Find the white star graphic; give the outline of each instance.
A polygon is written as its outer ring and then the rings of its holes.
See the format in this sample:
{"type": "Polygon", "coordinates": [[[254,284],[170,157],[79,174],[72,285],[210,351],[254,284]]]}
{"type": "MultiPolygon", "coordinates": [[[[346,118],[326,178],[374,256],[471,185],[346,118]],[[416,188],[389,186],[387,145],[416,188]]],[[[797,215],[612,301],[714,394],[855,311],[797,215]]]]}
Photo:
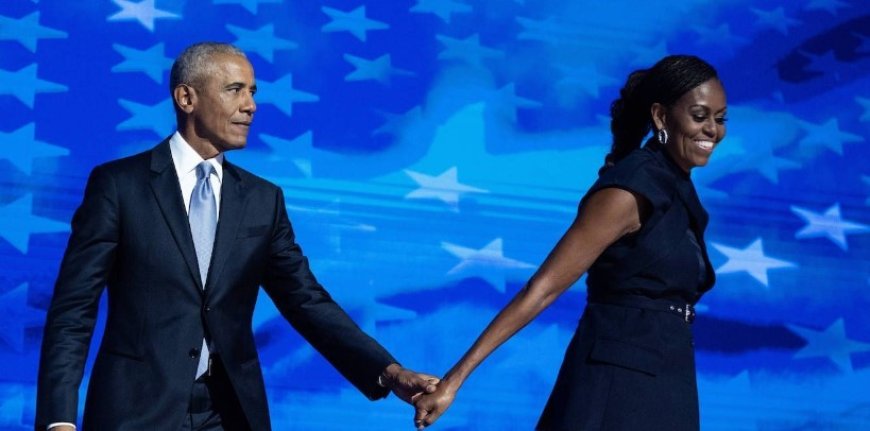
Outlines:
{"type": "Polygon", "coordinates": [[[293,107],[294,103],[312,103],[320,100],[318,95],[298,90],[293,86],[293,79],[292,74],[287,74],[272,82],[261,80],[258,81],[259,90],[258,92],[259,102],[264,104],[269,103],[289,117],[293,115],[293,107]]]}
{"type": "Polygon", "coordinates": [[[311,150],[313,146],[313,132],[309,130],[290,140],[284,139],[266,134],[259,134],[260,139],[270,147],[272,152],[269,156],[269,161],[290,161],[299,168],[300,172],[306,177],[311,178],[313,174],[311,159],[311,150]]]}
{"type": "Polygon", "coordinates": [[[162,83],[164,72],[168,71],[173,63],[173,60],[164,56],[165,50],[164,43],[159,43],[145,50],[139,50],[118,44],[112,44],[113,48],[125,58],[122,62],[117,64],[112,67],[112,72],[140,72],[144,73],[157,83],[162,83]]]}
{"type": "Polygon", "coordinates": [[[512,123],[517,123],[517,110],[521,108],[524,109],[536,109],[541,108],[543,104],[534,100],[518,96],[516,93],[515,83],[511,82],[494,92],[487,100],[487,108],[490,109],[499,116],[506,119],[512,123]]]}
{"type": "Polygon", "coordinates": [[[865,140],[862,136],[846,132],[840,130],[837,118],[831,118],[822,124],[815,124],[803,121],[799,121],[801,127],[807,131],[807,135],[797,143],[802,147],[827,147],[839,155],[843,155],[843,143],[848,142],[861,142],[865,140]]]}
{"type": "Polygon", "coordinates": [[[750,43],[747,39],[743,37],[734,35],[731,31],[729,24],[724,23],[715,28],[700,26],[696,26],[692,28],[699,36],[697,43],[703,46],[716,46],[729,53],[733,52],[735,48],[750,43]]]}
{"type": "Polygon", "coordinates": [[[842,63],[836,51],[832,48],[820,53],[815,53],[805,50],[797,51],[810,62],[803,68],[808,72],[812,72],[816,76],[822,76],[827,75],[835,81],[841,81],[840,71],[842,68],[842,63]]]}
{"type": "Polygon", "coordinates": [[[0,94],[11,94],[30,108],[34,108],[35,96],[39,93],[60,92],[64,92],[68,91],[68,87],[59,83],[43,80],[38,78],[38,66],[36,62],[17,71],[11,72],[0,69],[0,82],[5,83],[0,89],[0,94]]]}
{"type": "Polygon", "coordinates": [[[408,193],[405,197],[408,199],[421,199],[432,198],[439,199],[448,204],[455,207],[458,203],[460,194],[467,193],[489,193],[485,190],[459,183],[457,166],[455,166],[436,176],[433,176],[409,170],[403,171],[421,187],[408,193]]]}
{"type": "Polygon", "coordinates": [[[870,231],[870,226],[843,220],[841,216],[839,202],[830,207],[823,213],[817,213],[813,211],[795,206],[791,206],[790,209],[808,223],[807,225],[795,234],[795,238],[808,238],[827,237],[843,250],[848,250],[848,247],[846,235],[850,233],[862,233],[870,231]]]}
{"type": "Polygon", "coordinates": [[[500,292],[505,293],[505,270],[514,269],[524,269],[535,268],[532,264],[509,258],[504,256],[502,238],[496,238],[481,249],[474,249],[446,242],[441,243],[441,247],[462,261],[448,271],[446,275],[457,276],[478,276],[484,279],[500,292]]]}
{"type": "Polygon", "coordinates": [[[614,86],[620,83],[618,80],[604,74],[599,73],[597,67],[593,64],[584,64],[575,66],[557,65],[556,67],[562,72],[563,76],[556,84],[565,95],[573,89],[581,89],[591,97],[598,98],[600,94],[599,89],[605,86],[614,86]]]}
{"type": "Polygon", "coordinates": [[[550,16],[544,19],[538,20],[522,17],[518,17],[514,20],[523,28],[517,35],[517,40],[528,40],[539,41],[552,44],[562,44],[574,42],[574,40],[579,35],[578,31],[569,24],[563,23],[555,17],[550,16]]]}
{"type": "Polygon", "coordinates": [[[10,133],[6,133],[0,132],[0,140],[6,147],[0,155],[0,159],[6,159],[23,172],[29,175],[32,173],[34,159],[39,158],[65,156],[69,154],[69,150],[65,148],[36,140],[35,135],[35,123],[30,123],[10,133]]]}
{"type": "Polygon", "coordinates": [[[256,29],[248,29],[228,24],[226,27],[229,32],[236,36],[235,45],[245,51],[255,52],[271,63],[274,59],[274,54],[276,50],[286,50],[298,48],[298,44],[292,41],[275,36],[274,24],[268,24],[256,29]]]}
{"type": "Polygon", "coordinates": [[[27,294],[28,284],[24,283],[9,291],[0,295],[0,316],[4,316],[0,321],[0,338],[17,352],[24,352],[25,330],[28,328],[41,326],[44,322],[45,316],[43,312],[28,305],[27,300],[27,294]]]}
{"type": "Polygon", "coordinates": [[[159,136],[165,136],[171,133],[175,126],[175,121],[172,117],[174,102],[172,98],[166,98],[161,102],[151,105],[146,105],[123,99],[118,99],[118,103],[126,110],[133,115],[116,126],[116,130],[152,130],[159,136]]]}
{"type": "Polygon", "coordinates": [[[793,325],[785,325],[791,330],[797,333],[807,341],[807,345],[795,354],[794,358],[827,357],[836,364],[841,371],[854,371],[850,357],[850,353],[863,352],[870,352],[870,343],[853,341],[848,338],[845,332],[844,321],[841,317],[822,332],[793,325]]]}
{"type": "Polygon", "coordinates": [[[15,40],[27,48],[30,52],[36,53],[38,39],[60,39],[69,37],[66,32],[39,25],[40,12],[34,12],[26,16],[19,18],[12,18],[4,16],[0,16],[0,40],[15,40]]]}
{"type": "Polygon", "coordinates": [[[354,66],[355,70],[344,77],[345,81],[357,81],[374,80],[384,84],[390,84],[392,75],[413,76],[413,72],[402,69],[392,67],[391,56],[386,54],[372,60],[354,56],[346,53],[343,58],[354,66]]]}
{"type": "Polygon", "coordinates": [[[788,35],[788,28],[791,26],[797,26],[801,24],[801,22],[786,16],[784,8],[781,6],[773,10],[768,11],[755,8],[750,8],[753,13],[758,17],[758,25],[770,27],[775,29],[784,35],[788,35]]]}
{"type": "Polygon", "coordinates": [[[329,15],[332,20],[321,28],[323,32],[332,32],[345,31],[349,32],[361,41],[365,42],[367,39],[367,31],[389,29],[389,25],[385,23],[367,18],[365,6],[360,6],[353,10],[348,12],[343,11],[324,6],[321,10],[326,14],[329,15]]]}
{"type": "Polygon", "coordinates": [[[138,3],[126,0],[113,0],[114,3],[122,9],[106,19],[109,21],[136,20],[147,29],[153,33],[156,19],[167,18],[179,19],[181,17],[177,14],[158,9],[155,7],[155,0],[143,0],[138,3]]]}
{"type": "Polygon", "coordinates": [[[438,55],[438,60],[461,60],[476,66],[481,66],[483,60],[500,58],[504,56],[502,52],[498,50],[486,47],[480,44],[479,34],[473,34],[464,39],[456,39],[441,35],[436,35],[436,39],[446,47],[438,55]]]}
{"type": "Polygon", "coordinates": [[[468,13],[472,12],[472,6],[451,0],[417,0],[417,4],[410,9],[409,11],[413,13],[431,13],[437,16],[449,24],[453,13],[468,13]]]}
{"type": "Polygon", "coordinates": [[[717,273],[722,274],[744,271],[766,287],[769,287],[767,271],[771,269],[795,267],[794,263],[765,256],[763,250],[762,239],[758,238],[748,246],[743,249],[734,248],[715,243],[712,244],[714,248],[725,255],[728,260],[716,270],[717,273]]]}
{"type": "Polygon", "coordinates": [[[30,234],[64,232],[69,230],[69,224],[33,215],[32,210],[33,194],[28,194],[0,208],[0,237],[4,238],[20,251],[26,254],[28,249],[30,234]]]}

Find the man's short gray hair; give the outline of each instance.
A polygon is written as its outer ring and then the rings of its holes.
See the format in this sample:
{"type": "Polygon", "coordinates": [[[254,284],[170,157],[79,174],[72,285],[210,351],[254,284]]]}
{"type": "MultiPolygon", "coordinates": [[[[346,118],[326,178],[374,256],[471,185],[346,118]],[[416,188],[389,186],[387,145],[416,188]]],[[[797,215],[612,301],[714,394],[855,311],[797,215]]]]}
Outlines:
{"type": "Polygon", "coordinates": [[[203,42],[194,44],[186,48],[176,59],[172,67],[170,74],[170,95],[179,84],[187,84],[197,88],[201,85],[211,66],[213,56],[223,54],[235,55],[243,58],[247,58],[243,51],[232,45],[224,43],[210,42],[203,42]]]}

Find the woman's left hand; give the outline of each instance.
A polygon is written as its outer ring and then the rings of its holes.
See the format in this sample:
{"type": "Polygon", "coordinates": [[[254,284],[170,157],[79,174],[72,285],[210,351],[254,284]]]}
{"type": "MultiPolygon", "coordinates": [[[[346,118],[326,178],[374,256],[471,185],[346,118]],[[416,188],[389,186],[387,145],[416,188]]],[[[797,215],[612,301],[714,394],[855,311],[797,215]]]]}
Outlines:
{"type": "Polygon", "coordinates": [[[423,429],[433,424],[450,406],[455,398],[456,390],[449,383],[442,381],[438,385],[434,393],[420,395],[413,401],[416,411],[414,422],[417,429],[423,429]]]}

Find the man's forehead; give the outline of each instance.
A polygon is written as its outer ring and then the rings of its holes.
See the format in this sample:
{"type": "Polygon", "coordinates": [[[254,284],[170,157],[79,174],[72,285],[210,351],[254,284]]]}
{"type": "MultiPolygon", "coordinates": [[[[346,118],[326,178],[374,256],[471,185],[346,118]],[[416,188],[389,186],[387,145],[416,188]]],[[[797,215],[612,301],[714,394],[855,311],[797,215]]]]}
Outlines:
{"type": "Polygon", "coordinates": [[[236,81],[253,81],[254,77],[254,72],[252,66],[246,58],[237,55],[223,54],[218,54],[209,59],[209,75],[219,79],[221,81],[235,82],[236,81]]]}

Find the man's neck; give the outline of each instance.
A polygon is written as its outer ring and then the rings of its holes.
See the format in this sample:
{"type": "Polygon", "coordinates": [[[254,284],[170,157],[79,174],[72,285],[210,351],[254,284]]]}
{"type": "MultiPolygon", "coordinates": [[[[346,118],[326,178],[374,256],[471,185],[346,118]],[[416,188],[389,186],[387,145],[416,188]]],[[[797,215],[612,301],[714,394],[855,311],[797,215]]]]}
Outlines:
{"type": "Polygon", "coordinates": [[[194,130],[187,130],[190,128],[183,127],[179,127],[179,132],[186,142],[205,160],[215,157],[221,153],[209,140],[197,136],[194,130]]]}

